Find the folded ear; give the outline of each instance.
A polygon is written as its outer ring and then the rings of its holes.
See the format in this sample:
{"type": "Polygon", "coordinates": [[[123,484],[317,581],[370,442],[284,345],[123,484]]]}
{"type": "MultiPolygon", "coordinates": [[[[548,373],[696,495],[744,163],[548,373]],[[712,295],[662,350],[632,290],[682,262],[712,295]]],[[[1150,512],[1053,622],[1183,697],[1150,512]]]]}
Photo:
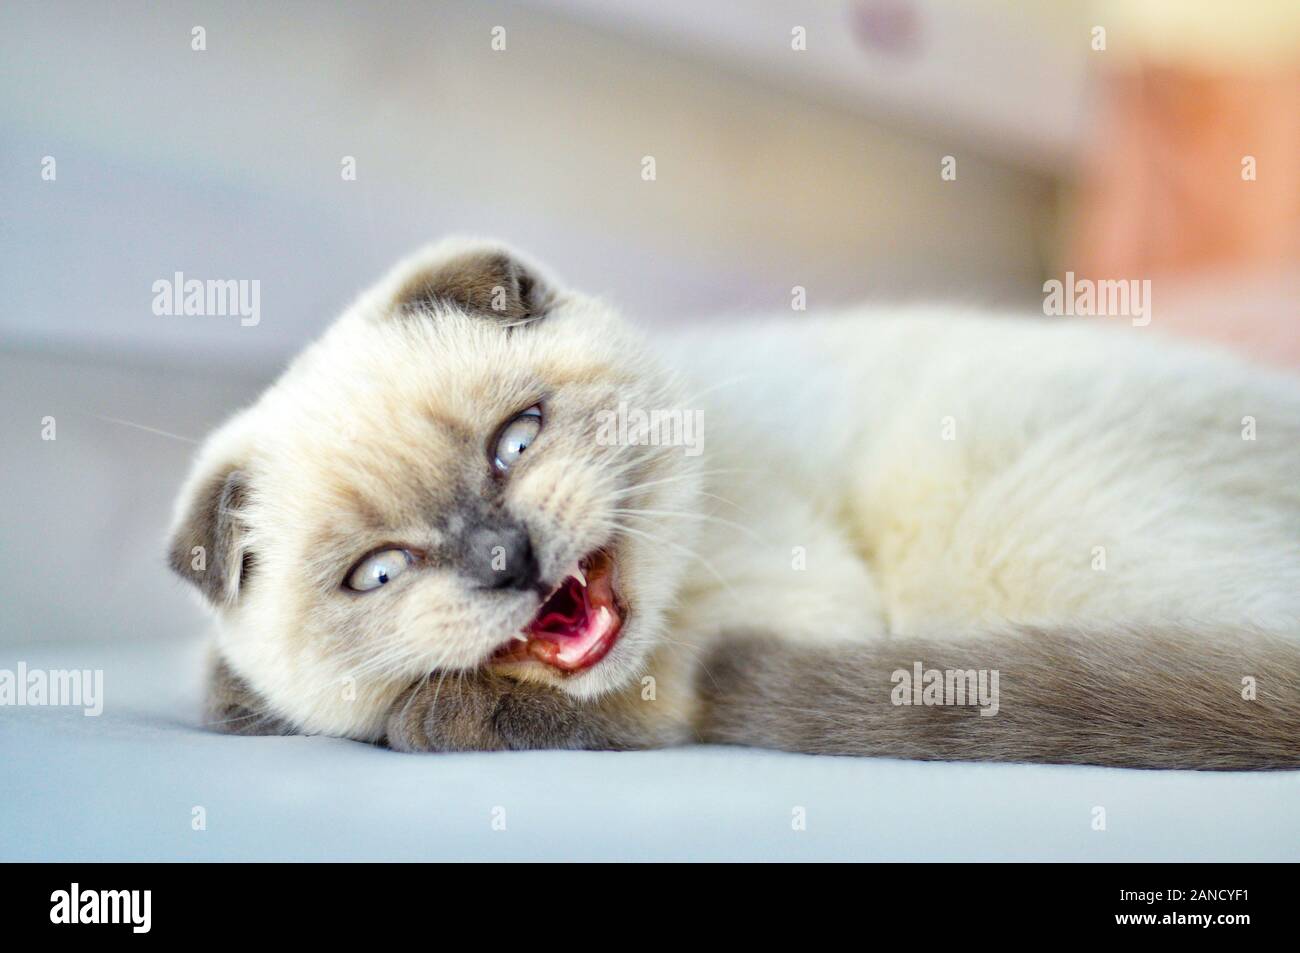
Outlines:
{"type": "Polygon", "coordinates": [[[169,550],[169,564],[175,573],[195,586],[214,606],[221,608],[234,603],[252,568],[253,555],[248,546],[247,509],[251,492],[248,473],[242,467],[246,458],[238,452],[240,441],[237,434],[231,432],[233,422],[209,438],[177,501],[169,550]]]}
{"type": "Polygon", "coordinates": [[[393,303],[407,312],[451,306],[466,312],[501,319],[509,323],[523,323],[544,316],[554,304],[557,296],[552,283],[543,277],[539,268],[500,244],[451,240],[440,243],[398,266],[393,303]]]}

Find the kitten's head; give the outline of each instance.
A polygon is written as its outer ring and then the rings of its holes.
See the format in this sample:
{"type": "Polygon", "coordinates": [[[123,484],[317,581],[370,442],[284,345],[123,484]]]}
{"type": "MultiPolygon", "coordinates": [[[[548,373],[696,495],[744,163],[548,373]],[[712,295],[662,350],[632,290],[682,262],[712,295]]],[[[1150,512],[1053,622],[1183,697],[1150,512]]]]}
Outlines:
{"type": "Polygon", "coordinates": [[[580,697],[619,687],[638,675],[661,636],[665,614],[686,572],[698,483],[695,460],[679,447],[638,439],[638,413],[681,408],[674,381],[648,354],[639,337],[602,303],[561,288],[537,267],[495,244],[444,242],[409,258],[366,294],[257,401],[210,437],[180,498],[171,551],[172,568],[199,588],[218,611],[220,651],[273,708],[309,729],[374,732],[376,713],[363,711],[426,675],[491,666],[516,677],[546,681],[580,697]]]}

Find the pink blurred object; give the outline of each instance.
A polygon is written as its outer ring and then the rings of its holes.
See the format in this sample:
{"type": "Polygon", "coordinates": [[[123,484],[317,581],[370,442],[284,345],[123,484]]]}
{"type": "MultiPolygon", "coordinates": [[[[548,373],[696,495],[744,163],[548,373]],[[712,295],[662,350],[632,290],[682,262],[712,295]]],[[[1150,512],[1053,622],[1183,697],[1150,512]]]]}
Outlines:
{"type": "Polygon", "coordinates": [[[1153,323],[1184,333],[1223,341],[1270,362],[1300,368],[1300,123],[1300,71],[1291,68],[1262,76],[1211,75],[1176,67],[1151,68],[1103,75],[1098,127],[1088,139],[1092,146],[1077,199],[1077,227],[1065,260],[1076,273],[1094,278],[1151,278],[1153,286],[1153,323]]]}
{"type": "Polygon", "coordinates": [[[899,57],[915,54],[920,47],[921,39],[920,17],[915,4],[909,0],[856,0],[849,8],[850,26],[856,38],[867,49],[899,57]]]}

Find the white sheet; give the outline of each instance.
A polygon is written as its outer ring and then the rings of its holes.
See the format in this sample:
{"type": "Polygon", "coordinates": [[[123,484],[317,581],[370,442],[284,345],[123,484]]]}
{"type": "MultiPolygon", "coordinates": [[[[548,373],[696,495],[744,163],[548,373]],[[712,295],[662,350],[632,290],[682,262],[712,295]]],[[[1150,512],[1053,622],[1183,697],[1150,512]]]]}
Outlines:
{"type": "Polygon", "coordinates": [[[554,752],[408,756],[333,738],[234,738],[202,731],[197,724],[199,649],[194,642],[0,647],[0,668],[103,668],[105,708],[98,718],[74,709],[0,707],[0,860],[158,859],[726,859],[995,860],[1030,859],[1129,860],[1300,860],[1300,773],[1143,772],[1096,768],[925,763],[802,756],[752,750],[698,747],[645,753],[554,752]],[[203,808],[207,829],[193,830],[194,808],[203,808]],[[1105,830],[1092,829],[1097,806],[1105,809],[1105,830]],[[807,829],[793,829],[799,807],[807,829]]]}

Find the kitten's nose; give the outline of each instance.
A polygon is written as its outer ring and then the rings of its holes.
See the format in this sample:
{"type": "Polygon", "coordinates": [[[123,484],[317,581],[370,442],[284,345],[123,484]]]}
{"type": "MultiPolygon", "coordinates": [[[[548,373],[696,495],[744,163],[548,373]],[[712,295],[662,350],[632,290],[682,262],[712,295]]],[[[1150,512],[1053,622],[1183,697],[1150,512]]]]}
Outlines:
{"type": "Polygon", "coordinates": [[[518,525],[508,525],[503,527],[483,528],[472,533],[466,570],[483,588],[533,590],[538,588],[540,581],[540,569],[526,528],[518,525]]]}

